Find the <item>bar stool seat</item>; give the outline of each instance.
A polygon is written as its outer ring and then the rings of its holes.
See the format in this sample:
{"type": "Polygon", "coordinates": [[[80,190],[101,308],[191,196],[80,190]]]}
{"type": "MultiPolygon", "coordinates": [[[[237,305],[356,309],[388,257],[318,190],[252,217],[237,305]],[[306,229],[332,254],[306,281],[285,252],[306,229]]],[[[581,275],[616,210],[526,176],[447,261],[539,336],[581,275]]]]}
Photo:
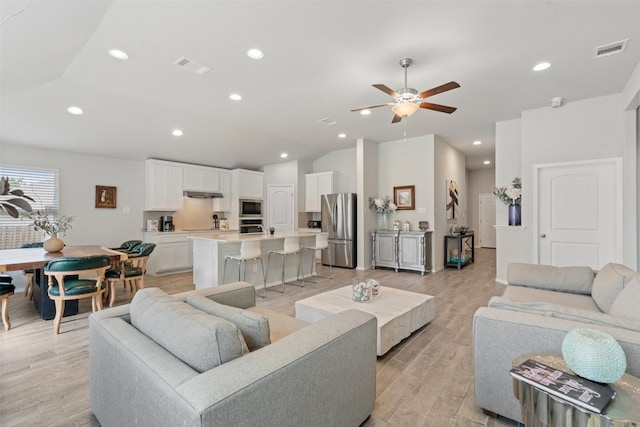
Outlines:
{"type": "MultiPolygon", "coordinates": [[[[328,242],[328,233],[319,233],[316,238],[315,246],[304,246],[301,250],[307,250],[313,252],[311,259],[312,264],[310,273],[312,278],[316,278],[316,283],[318,278],[323,278],[332,279],[331,251],[330,246],[328,242]],[[329,252],[329,258],[330,276],[326,277],[322,276],[318,276],[317,271],[315,257],[315,251],[322,251],[327,249],[329,252]]],[[[304,268],[302,268],[302,272],[303,280],[304,282],[304,268]]]]}
{"type": "Polygon", "coordinates": [[[223,271],[222,283],[224,284],[224,280],[226,276],[227,261],[232,260],[238,261],[238,281],[243,280],[246,276],[246,262],[260,260],[261,272],[263,279],[263,287],[265,290],[265,295],[262,297],[266,297],[266,287],[264,282],[265,272],[262,258],[261,241],[257,240],[253,241],[249,240],[243,240],[241,243],[239,255],[229,255],[225,256],[225,261],[223,271]],[[241,269],[242,271],[242,277],[241,274],[241,269]]]}
{"type": "MultiPolygon", "coordinates": [[[[286,257],[300,254],[301,249],[299,243],[299,238],[291,236],[284,239],[284,246],[282,250],[272,250],[268,252],[267,273],[265,276],[265,295],[268,288],[266,286],[266,275],[268,274],[271,257],[273,255],[280,255],[282,259],[282,269],[281,273],[282,281],[282,292],[272,289],[283,294],[285,290],[285,265],[286,257]]],[[[299,258],[296,280],[299,280],[299,276],[301,265],[301,257],[299,258]]],[[[301,285],[295,284],[297,286],[304,287],[304,277],[301,285]]]]}

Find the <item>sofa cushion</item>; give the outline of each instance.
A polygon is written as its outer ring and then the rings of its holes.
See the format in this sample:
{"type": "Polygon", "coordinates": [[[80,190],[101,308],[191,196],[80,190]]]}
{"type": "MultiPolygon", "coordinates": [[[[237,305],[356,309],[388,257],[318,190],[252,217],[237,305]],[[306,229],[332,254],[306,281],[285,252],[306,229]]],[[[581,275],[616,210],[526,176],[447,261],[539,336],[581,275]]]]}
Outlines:
{"type": "Polygon", "coordinates": [[[198,295],[192,295],[187,298],[187,304],[192,306],[207,313],[224,319],[234,324],[241,332],[249,350],[252,351],[261,348],[270,344],[270,336],[268,319],[262,315],[246,310],[218,303],[206,297],[198,295]]]}
{"type": "Polygon", "coordinates": [[[560,305],[572,308],[596,312],[599,313],[601,312],[590,295],[584,295],[561,292],[517,286],[508,285],[503,293],[502,297],[512,301],[527,303],[530,302],[540,302],[560,305]]]}
{"type": "Polygon", "coordinates": [[[595,312],[566,307],[561,305],[537,302],[519,302],[513,301],[500,297],[492,297],[487,306],[493,308],[523,312],[542,316],[551,317],[591,324],[625,329],[640,332],[640,322],[633,321],[599,312],[595,312]]]}
{"type": "Polygon", "coordinates": [[[640,302],[640,277],[636,276],[626,284],[623,290],[618,294],[611,307],[609,314],[613,316],[621,317],[640,322],[640,310],[638,306],[640,302]]]}
{"type": "Polygon", "coordinates": [[[136,293],[130,305],[131,324],[168,351],[198,372],[203,372],[241,356],[245,352],[246,346],[241,334],[235,326],[229,322],[196,309],[181,301],[177,300],[158,288],[145,288],[136,293]]]}
{"type": "Polygon", "coordinates": [[[309,326],[308,322],[289,316],[261,307],[250,307],[248,310],[261,315],[268,319],[270,330],[270,341],[273,343],[297,331],[309,326]]]}
{"type": "Polygon", "coordinates": [[[594,277],[594,272],[590,267],[582,266],[576,266],[558,267],[546,265],[519,263],[509,263],[507,273],[507,280],[510,285],[515,285],[534,288],[590,295],[594,277]]]}
{"type": "Polygon", "coordinates": [[[637,272],[621,264],[610,263],[606,265],[597,273],[593,283],[592,296],[595,302],[603,312],[608,313],[613,303],[626,284],[634,277],[638,275],[637,272]]]}

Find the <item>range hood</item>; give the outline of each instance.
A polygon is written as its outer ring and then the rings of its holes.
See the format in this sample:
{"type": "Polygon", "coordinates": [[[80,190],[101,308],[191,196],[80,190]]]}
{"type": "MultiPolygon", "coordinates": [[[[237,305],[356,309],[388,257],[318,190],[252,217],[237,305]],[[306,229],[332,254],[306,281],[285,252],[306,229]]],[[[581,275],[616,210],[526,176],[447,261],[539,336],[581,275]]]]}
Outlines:
{"type": "Polygon", "coordinates": [[[193,191],[183,191],[183,195],[186,197],[195,198],[205,199],[212,198],[222,198],[223,194],[219,192],[213,192],[193,191]]]}

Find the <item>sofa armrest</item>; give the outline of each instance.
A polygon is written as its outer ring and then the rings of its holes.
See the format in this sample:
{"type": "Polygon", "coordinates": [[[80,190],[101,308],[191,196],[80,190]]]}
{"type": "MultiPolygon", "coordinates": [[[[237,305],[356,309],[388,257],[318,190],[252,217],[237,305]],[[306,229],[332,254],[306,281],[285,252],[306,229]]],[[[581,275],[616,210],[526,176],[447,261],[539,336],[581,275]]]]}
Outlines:
{"type": "Polygon", "coordinates": [[[579,266],[557,267],[546,265],[519,263],[509,263],[507,273],[507,281],[509,285],[515,285],[557,291],[590,295],[594,279],[594,272],[590,267],[584,266],[579,266]]]}
{"type": "Polygon", "coordinates": [[[222,365],[180,385],[176,390],[196,411],[202,414],[203,425],[264,425],[295,426],[360,425],[374,409],[376,390],[376,317],[356,310],[349,310],[326,318],[261,349],[222,365]]]}
{"type": "Polygon", "coordinates": [[[627,372],[636,376],[640,376],[640,333],[623,329],[583,323],[577,321],[541,316],[529,313],[483,307],[476,311],[473,322],[474,372],[475,399],[478,405],[482,408],[522,423],[520,406],[513,394],[512,381],[509,371],[512,367],[512,361],[518,356],[531,353],[544,353],[561,354],[562,339],[570,329],[585,327],[600,330],[611,335],[619,342],[627,357],[627,372]]]}
{"type": "Polygon", "coordinates": [[[214,287],[185,292],[171,295],[177,299],[184,301],[191,295],[198,295],[203,296],[222,304],[244,309],[255,306],[256,299],[255,288],[251,283],[245,282],[235,282],[233,283],[225,284],[214,287]]]}

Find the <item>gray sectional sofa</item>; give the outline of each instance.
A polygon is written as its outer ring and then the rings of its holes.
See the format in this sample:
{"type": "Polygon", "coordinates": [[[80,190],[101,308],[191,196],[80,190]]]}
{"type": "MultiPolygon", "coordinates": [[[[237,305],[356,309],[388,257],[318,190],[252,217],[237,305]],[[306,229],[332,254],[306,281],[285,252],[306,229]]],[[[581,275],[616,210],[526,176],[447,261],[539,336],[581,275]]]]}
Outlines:
{"type": "Polygon", "coordinates": [[[89,318],[90,406],[102,426],[327,426],[357,426],[365,421],[374,408],[376,388],[376,317],[356,310],[340,313],[318,322],[311,324],[255,306],[255,290],[251,284],[241,282],[172,296],[155,287],[138,291],[131,304],[93,313],[89,318]]]}
{"type": "Polygon", "coordinates": [[[627,373],[640,377],[640,278],[637,272],[619,264],[608,264],[595,274],[589,267],[556,267],[528,264],[510,264],[508,268],[508,286],[501,297],[493,297],[487,306],[476,310],[473,321],[474,375],[475,398],[478,405],[486,411],[522,422],[520,405],[513,394],[512,380],[509,374],[513,359],[520,355],[534,353],[546,353],[561,354],[562,341],[567,332],[575,328],[590,328],[603,331],[613,336],[620,344],[625,352],[627,360],[627,373]]]}

